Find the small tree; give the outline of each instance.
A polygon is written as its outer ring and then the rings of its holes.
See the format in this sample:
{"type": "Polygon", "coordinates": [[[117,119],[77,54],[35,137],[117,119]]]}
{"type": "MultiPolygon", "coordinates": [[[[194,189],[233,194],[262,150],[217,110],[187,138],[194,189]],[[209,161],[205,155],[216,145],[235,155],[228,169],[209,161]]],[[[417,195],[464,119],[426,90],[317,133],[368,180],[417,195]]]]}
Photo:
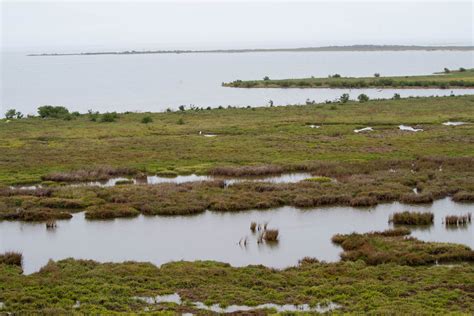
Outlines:
{"type": "Polygon", "coordinates": [[[17,113],[15,109],[9,109],[5,114],[6,119],[13,119],[15,117],[16,113],[17,113]]]}
{"type": "Polygon", "coordinates": [[[269,100],[269,106],[272,107],[273,107],[274,102],[272,101],[274,100],[269,100]]]}
{"type": "Polygon", "coordinates": [[[459,67],[459,72],[464,72],[467,70],[465,68],[461,67],[460,69],[459,67]]]}
{"type": "Polygon", "coordinates": [[[153,121],[152,117],[148,116],[146,116],[142,118],[141,123],[146,124],[153,122],[153,121]]]}
{"type": "Polygon", "coordinates": [[[448,68],[444,68],[444,72],[446,73],[450,73],[450,70],[448,68]]]}
{"type": "Polygon", "coordinates": [[[401,98],[400,94],[396,93],[395,93],[393,97],[392,98],[392,99],[397,100],[401,99],[401,98]]]}
{"type": "Polygon", "coordinates": [[[180,111],[185,111],[185,105],[180,105],[179,108],[180,111]]]}
{"type": "Polygon", "coordinates": [[[376,73],[375,72],[374,77],[380,77],[380,73],[376,73]]]}
{"type": "Polygon", "coordinates": [[[369,97],[365,94],[360,94],[358,97],[359,102],[365,102],[369,101],[369,97]]]}
{"type": "Polygon", "coordinates": [[[267,76],[266,76],[262,79],[265,81],[267,81],[271,79],[267,76]]]}
{"type": "Polygon", "coordinates": [[[331,77],[336,78],[341,78],[341,75],[339,74],[335,74],[331,77]]]}
{"type": "Polygon", "coordinates": [[[349,100],[349,94],[345,93],[344,94],[343,93],[339,99],[340,102],[343,103],[347,103],[349,100]]]}
{"type": "Polygon", "coordinates": [[[17,111],[16,114],[15,113],[17,119],[22,119],[23,118],[23,114],[21,112],[17,111]]]}

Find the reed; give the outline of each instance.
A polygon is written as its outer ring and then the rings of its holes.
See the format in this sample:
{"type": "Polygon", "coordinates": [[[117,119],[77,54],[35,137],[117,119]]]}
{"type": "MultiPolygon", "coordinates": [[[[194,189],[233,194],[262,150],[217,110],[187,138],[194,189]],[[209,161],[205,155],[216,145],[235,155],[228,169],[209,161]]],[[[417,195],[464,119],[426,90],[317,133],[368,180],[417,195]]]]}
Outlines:
{"type": "Polygon", "coordinates": [[[56,221],[54,220],[48,220],[45,224],[47,229],[55,229],[57,226],[56,221]]]}
{"type": "Polygon", "coordinates": [[[466,213],[468,214],[460,215],[450,215],[446,216],[444,222],[446,226],[463,226],[471,223],[471,213],[466,213]]]}
{"type": "Polygon", "coordinates": [[[250,230],[255,233],[256,231],[257,223],[255,222],[251,222],[250,226],[250,230]]]}

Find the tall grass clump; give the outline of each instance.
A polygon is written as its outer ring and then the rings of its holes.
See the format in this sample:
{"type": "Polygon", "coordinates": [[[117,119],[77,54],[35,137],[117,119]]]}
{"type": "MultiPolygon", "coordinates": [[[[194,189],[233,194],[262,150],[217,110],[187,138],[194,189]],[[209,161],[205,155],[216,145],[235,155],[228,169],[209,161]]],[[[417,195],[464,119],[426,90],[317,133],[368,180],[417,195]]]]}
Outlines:
{"type": "Polygon", "coordinates": [[[265,229],[265,230],[263,234],[263,239],[268,242],[274,242],[278,241],[279,231],[278,229],[265,229]]]}
{"type": "Polygon", "coordinates": [[[389,222],[399,225],[429,225],[433,224],[434,218],[434,214],[430,212],[412,212],[406,211],[404,212],[395,213],[390,217],[389,222]]]}
{"type": "Polygon", "coordinates": [[[0,254],[0,264],[13,265],[20,266],[21,268],[22,264],[23,258],[21,253],[17,252],[15,252],[9,251],[11,252],[6,252],[2,254],[0,254]]]}
{"type": "Polygon", "coordinates": [[[108,219],[122,217],[133,217],[137,216],[141,213],[134,208],[126,205],[118,204],[104,204],[106,205],[92,206],[86,209],[85,218],[90,220],[101,219],[108,219]]]}
{"type": "Polygon", "coordinates": [[[469,214],[461,215],[449,215],[445,217],[445,221],[444,222],[446,226],[463,226],[471,223],[471,213],[467,213],[469,214]]]}
{"type": "Polygon", "coordinates": [[[257,224],[256,222],[251,222],[250,226],[250,230],[253,232],[257,231],[256,230],[257,224]]]}

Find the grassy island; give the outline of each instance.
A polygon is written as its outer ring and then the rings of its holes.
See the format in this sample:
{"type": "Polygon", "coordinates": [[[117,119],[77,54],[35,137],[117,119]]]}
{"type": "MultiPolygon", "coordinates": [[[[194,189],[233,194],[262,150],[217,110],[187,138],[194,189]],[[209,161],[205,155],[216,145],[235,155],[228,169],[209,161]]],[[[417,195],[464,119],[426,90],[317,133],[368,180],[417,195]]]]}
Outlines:
{"type": "Polygon", "coordinates": [[[408,88],[423,88],[427,89],[432,88],[440,89],[459,88],[474,88],[474,69],[467,69],[461,68],[460,70],[452,71],[446,69],[444,73],[440,73],[422,76],[397,76],[383,77],[376,73],[373,77],[343,77],[338,74],[331,75],[327,78],[317,78],[313,77],[309,78],[291,79],[271,79],[266,77],[262,80],[238,80],[222,84],[226,87],[247,88],[348,88],[352,89],[365,88],[391,89],[408,88]]]}

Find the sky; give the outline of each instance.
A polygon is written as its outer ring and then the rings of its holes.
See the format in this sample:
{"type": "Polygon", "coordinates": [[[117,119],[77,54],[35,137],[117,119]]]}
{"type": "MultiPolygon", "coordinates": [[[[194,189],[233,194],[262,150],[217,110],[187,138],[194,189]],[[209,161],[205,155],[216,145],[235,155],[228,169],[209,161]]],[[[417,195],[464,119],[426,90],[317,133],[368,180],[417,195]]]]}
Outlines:
{"type": "Polygon", "coordinates": [[[76,52],[110,50],[256,48],[297,47],[335,45],[368,44],[447,45],[473,45],[473,1],[437,1],[305,1],[301,2],[267,1],[221,1],[217,2],[185,1],[162,2],[158,1],[28,1],[1,0],[1,51],[27,51],[32,53],[53,52],[76,52]]]}

